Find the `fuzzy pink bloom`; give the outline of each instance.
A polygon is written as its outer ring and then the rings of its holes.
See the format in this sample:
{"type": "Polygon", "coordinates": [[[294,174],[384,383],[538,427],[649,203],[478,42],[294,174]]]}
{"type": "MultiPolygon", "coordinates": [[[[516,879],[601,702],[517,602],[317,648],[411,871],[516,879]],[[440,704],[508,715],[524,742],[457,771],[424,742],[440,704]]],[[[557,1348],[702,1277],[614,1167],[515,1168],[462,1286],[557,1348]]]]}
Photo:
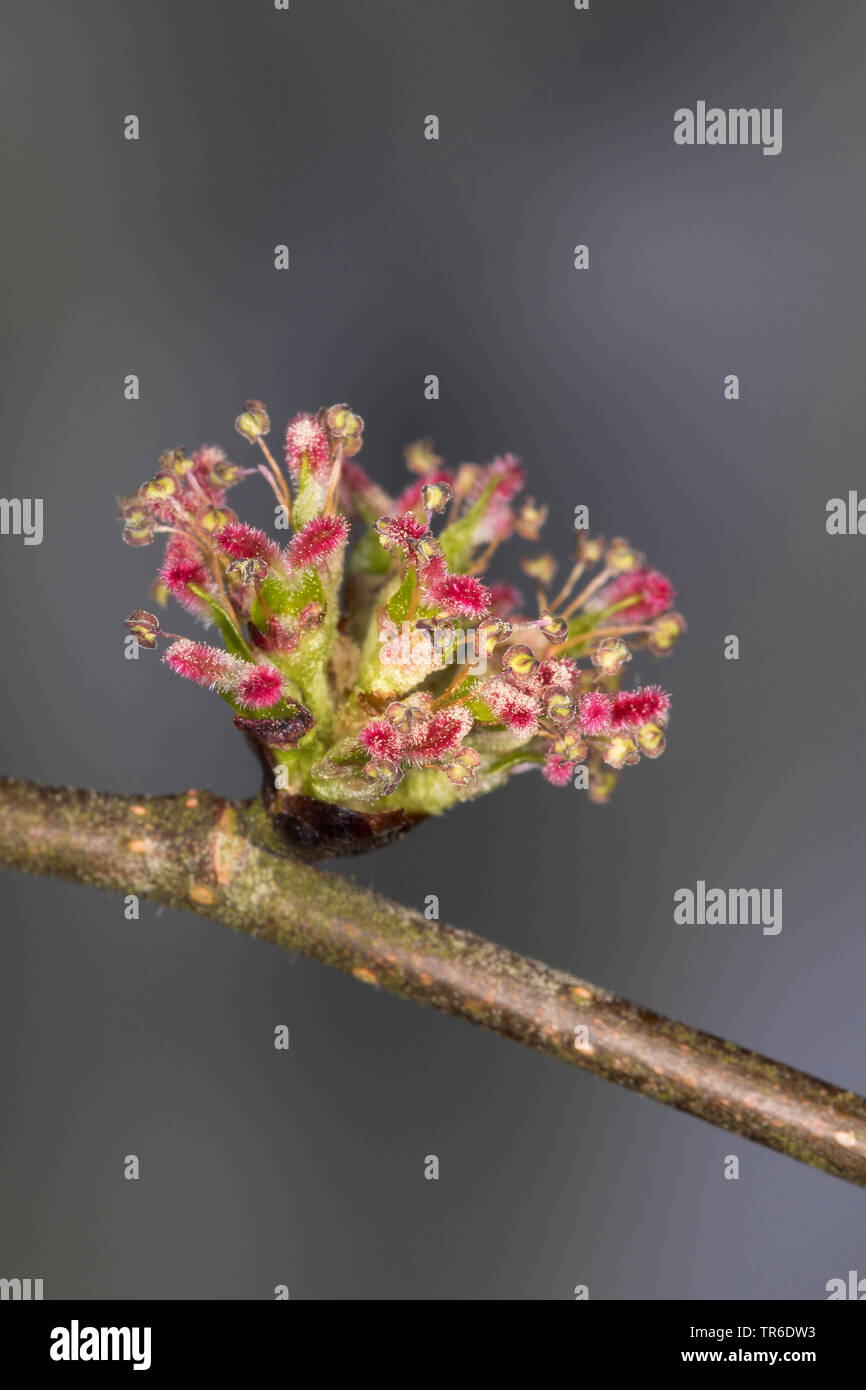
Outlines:
{"type": "Polygon", "coordinates": [[[592,690],[582,695],[578,703],[578,719],[581,730],[588,735],[602,735],[610,732],[613,702],[608,694],[599,690],[592,690]]]}
{"type": "Polygon", "coordinates": [[[498,582],[490,586],[491,600],[490,607],[492,615],[500,617],[507,617],[516,611],[523,601],[523,596],[518,588],[506,582],[498,582]]]}
{"type": "Polygon", "coordinates": [[[236,683],[234,691],[239,703],[254,709],[264,709],[275,705],[283,696],[285,687],[282,675],[274,666],[265,664],[259,665],[246,664],[236,683]]]}
{"type": "Polygon", "coordinates": [[[330,442],[327,432],[314,416],[302,413],[294,417],[289,423],[286,432],[285,451],[286,465],[296,481],[300,474],[303,455],[306,455],[313,475],[320,480],[326,475],[330,467],[330,442]]]}
{"type": "Polygon", "coordinates": [[[488,587],[474,576],[447,574],[429,577],[429,571],[425,578],[425,587],[430,597],[439,608],[444,616],[465,618],[479,620],[489,613],[491,593],[488,587]]]}
{"type": "Polygon", "coordinates": [[[624,622],[646,621],[665,613],[672,605],[676,595],[672,584],[665,576],[656,570],[644,568],[629,574],[623,574],[606,587],[600,597],[600,605],[605,608],[629,598],[635,598],[639,600],[619,610],[613,619],[624,622]]]}
{"type": "Polygon", "coordinates": [[[180,639],[173,642],[161,659],[175,672],[199,685],[209,687],[226,693],[233,688],[238,678],[243,663],[223,650],[187,639],[180,639]]]}
{"type": "Polygon", "coordinates": [[[534,733],[538,725],[539,706],[535,697],[529,692],[515,686],[502,678],[486,683],[477,692],[497,717],[507,728],[520,733],[534,733]]]}
{"type": "Polygon", "coordinates": [[[188,586],[194,583],[200,586],[208,581],[208,572],[198,559],[180,558],[164,563],[160,570],[160,576],[169,592],[176,597],[184,597],[188,586]]]}
{"type": "Polygon", "coordinates": [[[373,759],[399,762],[403,754],[404,738],[403,733],[386,719],[378,719],[370,722],[359,734],[359,741],[367,750],[373,759]]]}
{"type": "Polygon", "coordinates": [[[400,550],[409,557],[413,554],[413,543],[430,535],[427,525],[412,512],[408,511],[397,515],[380,518],[376,525],[376,529],[381,545],[388,551],[400,550]]]}
{"type": "Polygon", "coordinates": [[[227,462],[226,452],[220,446],[212,445],[202,445],[192,456],[197,469],[208,473],[213,470],[216,466],[227,462]]]}
{"type": "Polygon", "coordinates": [[[166,546],[163,564],[158,574],[171,595],[187,606],[195,609],[201,606],[201,601],[189,591],[188,587],[192,582],[199,586],[209,587],[211,577],[202,561],[199,549],[188,537],[181,535],[173,535],[166,546]]]}
{"type": "Polygon", "coordinates": [[[559,754],[551,752],[547,757],[542,769],[543,775],[550,784],[559,787],[570,785],[575,769],[575,764],[559,754]]]}
{"type": "Polygon", "coordinates": [[[448,469],[439,469],[430,472],[421,477],[417,481],[410,483],[397,499],[395,506],[395,512],[400,513],[408,511],[413,511],[421,505],[422,488],[427,484],[439,482],[453,483],[454,477],[453,471],[448,469]]]}
{"type": "Polygon", "coordinates": [[[410,736],[410,754],[413,761],[424,764],[436,761],[455,752],[462,740],[471,729],[474,721],[471,713],[465,706],[457,704],[438,711],[428,720],[417,723],[410,736]]]}
{"type": "Polygon", "coordinates": [[[199,552],[193,547],[188,552],[178,545],[170,545],[165,551],[165,558],[160,570],[160,579],[174,598],[190,598],[185,589],[190,584],[206,584],[210,577],[199,558],[199,552]]]}
{"type": "Polygon", "coordinates": [[[215,531],[214,538],[220,550],[233,559],[261,559],[270,564],[274,563],[279,555],[279,548],[263,531],[241,522],[233,522],[215,531]]]}
{"type": "Polygon", "coordinates": [[[579,672],[576,662],[569,658],[553,659],[541,662],[527,684],[527,688],[534,694],[540,695],[546,690],[554,688],[571,691],[579,672]]]}
{"type": "Polygon", "coordinates": [[[660,686],[648,686],[630,691],[624,691],[617,694],[614,700],[611,719],[611,726],[614,730],[635,729],[655,720],[670,708],[670,698],[660,686]]]}
{"type": "Polygon", "coordinates": [[[346,543],[349,532],[349,524],[340,513],[328,516],[318,516],[306,523],[294,536],[288,547],[288,560],[293,569],[300,570],[316,566],[346,543]]]}

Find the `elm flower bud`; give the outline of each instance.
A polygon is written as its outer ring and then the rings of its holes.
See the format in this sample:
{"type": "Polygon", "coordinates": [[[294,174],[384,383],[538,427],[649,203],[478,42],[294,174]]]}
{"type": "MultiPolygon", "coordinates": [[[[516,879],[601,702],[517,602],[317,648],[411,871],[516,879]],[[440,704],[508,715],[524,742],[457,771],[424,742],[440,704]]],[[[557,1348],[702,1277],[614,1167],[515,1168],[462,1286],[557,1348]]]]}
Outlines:
{"type": "Polygon", "coordinates": [[[425,568],[435,559],[441,555],[441,549],[438,542],[433,536],[429,534],[411,542],[411,550],[420,567],[425,568]]]}
{"type": "Polygon", "coordinates": [[[248,586],[267,577],[269,570],[269,565],[265,560],[259,557],[249,557],[232,560],[226,567],[226,573],[232,577],[236,577],[241,584],[248,586]]]}
{"type": "Polygon", "coordinates": [[[245,403],[244,411],[235,419],[235,429],[252,444],[262,436],[269,434],[270,429],[270,422],[267,410],[263,403],[257,400],[250,400],[245,403]]]}
{"type": "Polygon", "coordinates": [[[124,512],[124,526],[122,534],[124,542],[132,546],[140,546],[150,544],[153,540],[155,532],[155,521],[150,512],[143,506],[134,504],[127,507],[124,512]]]}
{"type": "Polygon", "coordinates": [[[409,736],[430,720],[431,716],[425,708],[405,701],[398,701],[390,703],[385,709],[383,718],[403,735],[409,736]]]}
{"type": "Polygon", "coordinates": [[[237,515],[229,509],[223,508],[206,508],[197,515],[196,520],[199,526],[210,533],[237,522],[237,515]]]}
{"type": "Polygon", "coordinates": [[[580,763],[584,761],[588,754],[588,746],[577,729],[570,728],[565,730],[562,734],[552,745],[552,751],[560,757],[570,762],[580,763]]]}
{"type": "Polygon", "coordinates": [[[134,610],[125,621],[124,625],[137,639],[139,646],[148,649],[156,649],[160,626],[158,618],[146,610],[134,610]]]}
{"type": "Polygon", "coordinates": [[[641,751],[647,757],[653,759],[661,756],[665,748],[666,741],[662,727],[656,723],[648,723],[637,732],[637,741],[641,751]]]}
{"type": "Polygon", "coordinates": [[[607,568],[619,574],[630,573],[638,569],[642,566],[645,557],[631,546],[625,539],[619,537],[612,540],[605,554],[605,563],[607,568]]]}
{"type": "Polygon", "coordinates": [[[631,660],[631,654],[625,642],[617,637],[601,641],[590,653],[592,664],[598,668],[606,675],[616,675],[625,663],[631,660]]]}
{"type": "Polygon", "coordinates": [[[534,624],[550,642],[557,645],[566,640],[568,633],[568,625],[566,619],[550,613],[544,612],[534,624]]]}
{"type": "Polygon", "coordinates": [[[139,494],[141,500],[146,503],[162,502],[176,495],[180,487],[179,479],[173,472],[161,472],[140,487],[139,494]]]}
{"type": "Polygon", "coordinates": [[[476,630],[476,640],[478,653],[488,657],[492,656],[495,646],[499,643],[508,639],[512,631],[512,626],[508,621],[498,618],[490,618],[482,622],[476,630]]]}
{"type": "Polygon", "coordinates": [[[627,765],[633,765],[639,761],[639,752],[633,737],[625,734],[615,734],[611,739],[604,753],[604,762],[609,766],[617,770],[627,765]]]}
{"type": "Polygon", "coordinates": [[[678,638],[686,628],[686,622],[679,613],[668,613],[659,617],[651,624],[648,642],[648,648],[655,655],[659,656],[670,654],[678,638]]]}
{"type": "Polygon", "coordinates": [[[481,758],[475,749],[468,747],[463,747],[458,750],[453,760],[445,769],[446,777],[455,785],[466,785],[474,779],[476,771],[481,763],[481,758]]]}
{"type": "Polygon", "coordinates": [[[344,454],[347,458],[357,454],[362,446],[364,420],[344,404],[329,407],[325,413],[325,422],[331,437],[342,441],[344,454]]]}
{"type": "Polygon", "coordinates": [[[566,724],[573,718],[575,710],[574,702],[571,697],[566,691],[556,689],[546,692],[543,701],[544,712],[547,718],[556,723],[566,724]]]}
{"type": "Polygon", "coordinates": [[[220,459],[213,464],[207,480],[213,485],[222,489],[232,486],[241,480],[244,475],[244,469],[226,459],[220,459]]]}
{"type": "Polygon", "coordinates": [[[399,785],[403,775],[401,768],[395,763],[385,760],[369,760],[363,767],[363,773],[375,786],[377,796],[387,796],[399,785]]]}
{"type": "Polygon", "coordinates": [[[438,514],[444,512],[453,499],[453,491],[448,483],[442,481],[423,484],[421,490],[422,505],[426,511],[438,514]]]}
{"type": "Polygon", "coordinates": [[[538,669],[540,664],[530,647],[520,644],[515,644],[507,648],[503,655],[502,662],[503,671],[515,681],[522,684],[530,680],[538,669]]]}
{"type": "Polygon", "coordinates": [[[195,461],[187,455],[181,447],[164,452],[159,459],[160,472],[173,474],[179,478],[183,477],[195,467],[195,461]]]}

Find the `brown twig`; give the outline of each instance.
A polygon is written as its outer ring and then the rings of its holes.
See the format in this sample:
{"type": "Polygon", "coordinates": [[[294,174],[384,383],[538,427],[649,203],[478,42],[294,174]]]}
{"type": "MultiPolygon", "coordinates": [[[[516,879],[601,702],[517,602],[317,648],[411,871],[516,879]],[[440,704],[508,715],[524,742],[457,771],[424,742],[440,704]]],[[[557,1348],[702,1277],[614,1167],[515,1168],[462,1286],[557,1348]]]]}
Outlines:
{"type": "Polygon", "coordinates": [[[866,1186],[866,1099],[645,1009],[561,971],[454,928],[437,923],[285,853],[260,802],[233,803],[202,791],[169,797],[129,797],[1,779],[0,784],[0,864],[26,872],[54,876],[125,894],[134,893],[198,914],[349,973],[363,981],[469,1021],[862,1186],[866,1186]]]}

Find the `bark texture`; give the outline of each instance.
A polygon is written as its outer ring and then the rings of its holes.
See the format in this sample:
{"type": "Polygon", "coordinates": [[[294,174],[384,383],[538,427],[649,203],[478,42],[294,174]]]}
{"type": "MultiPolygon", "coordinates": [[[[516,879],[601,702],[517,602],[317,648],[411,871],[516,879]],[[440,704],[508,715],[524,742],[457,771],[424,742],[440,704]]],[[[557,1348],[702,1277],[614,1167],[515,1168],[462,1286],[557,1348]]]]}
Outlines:
{"type": "Polygon", "coordinates": [[[202,791],[166,797],[125,796],[0,779],[0,864],[13,869],[75,881],[120,894],[134,893],[208,918],[350,974],[364,982],[469,1021],[861,1186],[866,1186],[866,1098],[648,1010],[578,978],[453,927],[437,923],[289,854],[260,800],[238,804],[202,791]]]}

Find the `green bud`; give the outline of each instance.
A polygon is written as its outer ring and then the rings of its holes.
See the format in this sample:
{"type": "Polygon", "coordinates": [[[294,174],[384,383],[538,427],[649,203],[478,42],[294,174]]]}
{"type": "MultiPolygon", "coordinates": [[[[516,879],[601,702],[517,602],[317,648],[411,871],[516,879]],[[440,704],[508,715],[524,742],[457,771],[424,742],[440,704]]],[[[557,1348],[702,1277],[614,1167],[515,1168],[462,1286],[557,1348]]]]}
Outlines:
{"type": "Polygon", "coordinates": [[[159,621],[157,617],[145,610],[134,610],[125,621],[124,625],[137,639],[139,646],[149,650],[157,647],[157,636],[159,632],[159,621]]]}
{"type": "Polygon", "coordinates": [[[443,513],[453,499],[453,490],[446,481],[423,484],[421,491],[422,503],[425,510],[436,513],[443,513]]]}
{"type": "Polygon", "coordinates": [[[509,673],[515,681],[522,683],[528,681],[538,669],[539,663],[531,649],[527,646],[518,644],[507,647],[502,659],[503,670],[509,673]]]}
{"type": "Polygon", "coordinates": [[[574,714],[574,703],[569,694],[561,690],[551,690],[545,695],[544,706],[547,718],[557,723],[566,724],[571,720],[574,714]]]}
{"type": "Polygon", "coordinates": [[[543,613],[537,621],[536,625],[539,629],[551,643],[558,644],[562,643],[568,637],[568,625],[565,619],[550,613],[543,613]]]}
{"type": "Polygon", "coordinates": [[[244,412],[235,419],[235,430],[252,443],[270,431],[270,420],[266,409],[263,403],[257,400],[250,400],[245,403],[244,412]]]}
{"type": "Polygon", "coordinates": [[[158,502],[173,497],[179,490],[179,480],[175,474],[168,472],[161,472],[140,487],[139,495],[144,502],[158,502]]]}

